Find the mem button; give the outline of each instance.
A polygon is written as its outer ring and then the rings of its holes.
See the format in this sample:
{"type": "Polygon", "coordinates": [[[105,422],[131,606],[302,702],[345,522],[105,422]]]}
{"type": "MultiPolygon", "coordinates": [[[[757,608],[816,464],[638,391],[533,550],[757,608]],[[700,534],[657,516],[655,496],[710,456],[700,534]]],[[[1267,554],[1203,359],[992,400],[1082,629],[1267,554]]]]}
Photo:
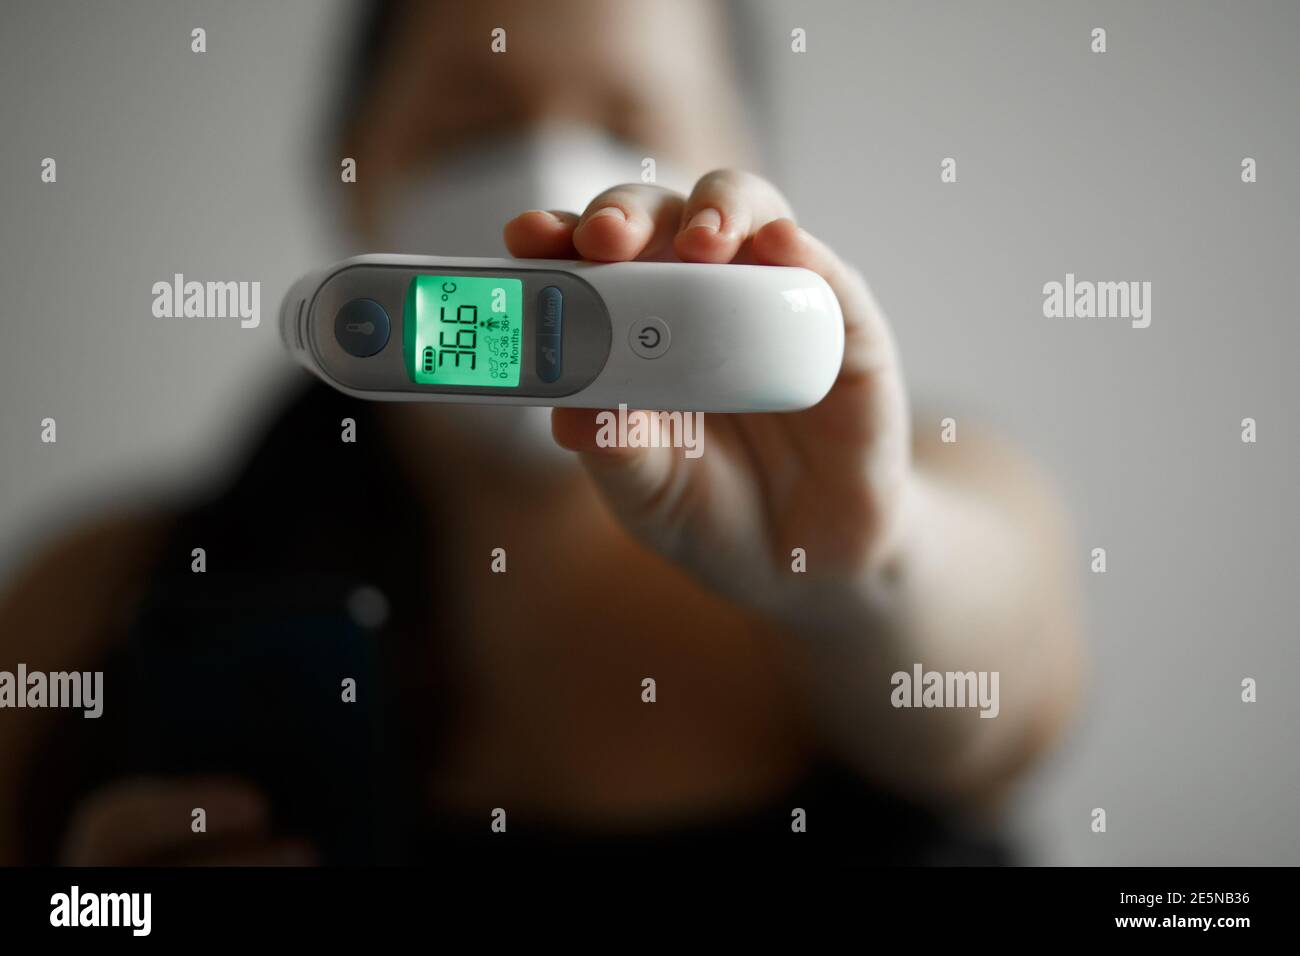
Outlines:
{"type": "Polygon", "coordinates": [[[560,289],[554,286],[545,288],[539,293],[536,330],[536,366],[539,379],[547,384],[558,380],[562,373],[562,362],[563,296],[560,289]]]}

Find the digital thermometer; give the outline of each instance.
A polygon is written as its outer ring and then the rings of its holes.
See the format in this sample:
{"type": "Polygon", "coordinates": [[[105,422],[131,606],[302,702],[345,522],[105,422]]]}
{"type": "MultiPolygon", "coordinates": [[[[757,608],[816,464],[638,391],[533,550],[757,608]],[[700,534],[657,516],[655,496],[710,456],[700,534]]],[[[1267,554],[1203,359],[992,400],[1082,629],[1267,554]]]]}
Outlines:
{"type": "Polygon", "coordinates": [[[727,412],[785,411],[812,407],[829,391],[842,363],[844,332],[839,302],[826,282],[814,272],[797,268],[652,262],[599,263],[576,261],[369,255],[349,259],[301,278],[287,293],[281,312],[281,336],[297,360],[344,393],[367,399],[557,406],[727,412]]]}

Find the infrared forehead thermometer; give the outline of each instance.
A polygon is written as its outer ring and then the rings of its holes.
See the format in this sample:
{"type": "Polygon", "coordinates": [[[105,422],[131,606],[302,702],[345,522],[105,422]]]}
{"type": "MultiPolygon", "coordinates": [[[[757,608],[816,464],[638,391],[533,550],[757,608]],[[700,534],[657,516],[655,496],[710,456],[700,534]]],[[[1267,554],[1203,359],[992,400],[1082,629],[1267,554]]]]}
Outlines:
{"type": "Polygon", "coordinates": [[[335,388],[359,398],[468,403],[735,412],[798,410],[814,405],[827,393],[839,372],[844,346],[843,320],[837,298],[821,276],[800,268],[648,262],[598,263],[576,261],[371,255],[352,258],[301,278],[288,292],[281,310],[281,333],[294,357],[335,388]]]}

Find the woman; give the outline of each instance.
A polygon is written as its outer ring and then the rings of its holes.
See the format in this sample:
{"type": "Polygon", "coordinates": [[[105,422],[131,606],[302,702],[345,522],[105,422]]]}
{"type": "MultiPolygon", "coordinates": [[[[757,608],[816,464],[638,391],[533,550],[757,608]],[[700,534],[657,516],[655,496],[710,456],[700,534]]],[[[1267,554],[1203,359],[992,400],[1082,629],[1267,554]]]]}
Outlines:
{"type": "Polygon", "coordinates": [[[779,189],[750,172],[738,82],[721,51],[738,22],[701,3],[492,3],[381,4],[364,36],[341,133],[342,155],[357,160],[357,183],[332,187],[345,199],[351,250],[500,255],[523,257],[747,262],[814,269],[834,288],[845,315],[846,353],[839,380],[819,406],[791,415],[707,416],[704,456],[687,460],[678,449],[598,449],[594,411],[367,405],[311,385],[276,418],[229,489],[198,505],[110,519],[56,543],[17,578],[0,607],[7,654],[35,669],[105,669],[105,718],[82,723],[28,710],[3,724],[0,857],[81,863],[391,861],[518,853],[531,857],[813,856],[854,862],[952,862],[1001,860],[969,827],[1054,740],[1075,702],[1079,670],[1066,537],[1054,496],[1018,456],[964,427],[960,443],[942,444],[930,426],[914,435],[890,325],[858,272],[798,225],[779,189]],[[971,708],[898,707],[896,674],[925,671],[998,674],[996,719],[971,708]],[[341,419],[355,419],[357,442],[339,441],[341,419]],[[492,571],[494,549],[505,549],[506,573],[492,571]],[[656,182],[639,181],[653,158],[656,182]]]}

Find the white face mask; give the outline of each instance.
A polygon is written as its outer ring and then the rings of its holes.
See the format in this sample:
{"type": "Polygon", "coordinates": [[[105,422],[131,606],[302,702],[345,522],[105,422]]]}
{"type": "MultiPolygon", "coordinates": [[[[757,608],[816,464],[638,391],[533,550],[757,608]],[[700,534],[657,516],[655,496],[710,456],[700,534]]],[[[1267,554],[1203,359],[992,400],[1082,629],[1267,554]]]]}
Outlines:
{"type": "MultiPolygon", "coordinates": [[[[495,137],[434,168],[421,181],[403,191],[389,205],[378,232],[378,246],[368,251],[455,256],[506,256],[502,229],[508,220],[529,209],[563,210],[580,215],[592,198],[614,185],[641,181],[644,152],[621,142],[602,130],[582,125],[551,125],[495,137]]],[[[457,406],[449,412],[442,406],[430,406],[429,411],[461,430],[465,441],[475,441],[508,451],[510,460],[535,466],[571,463],[574,457],[556,445],[551,435],[550,409],[524,406],[457,406]]],[[[670,164],[656,161],[656,180],[665,187],[687,193],[692,183],[670,164]]]]}
{"type": "MultiPolygon", "coordinates": [[[[391,203],[379,236],[386,252],[456,256],[506,256],[502,233],[505,222],[529,209],[561,210],[580,214],[596,195],[614,185],[641,182],[645,152],[616,139],[603,130],[579,124],[546,125],[521,133],[503,134],[475,146],[427,173],[424,180],[391,203]]],[[[656,180],[667,188],[688,191],[690,187],[668,164],[656,162],[656,180]]]]}

